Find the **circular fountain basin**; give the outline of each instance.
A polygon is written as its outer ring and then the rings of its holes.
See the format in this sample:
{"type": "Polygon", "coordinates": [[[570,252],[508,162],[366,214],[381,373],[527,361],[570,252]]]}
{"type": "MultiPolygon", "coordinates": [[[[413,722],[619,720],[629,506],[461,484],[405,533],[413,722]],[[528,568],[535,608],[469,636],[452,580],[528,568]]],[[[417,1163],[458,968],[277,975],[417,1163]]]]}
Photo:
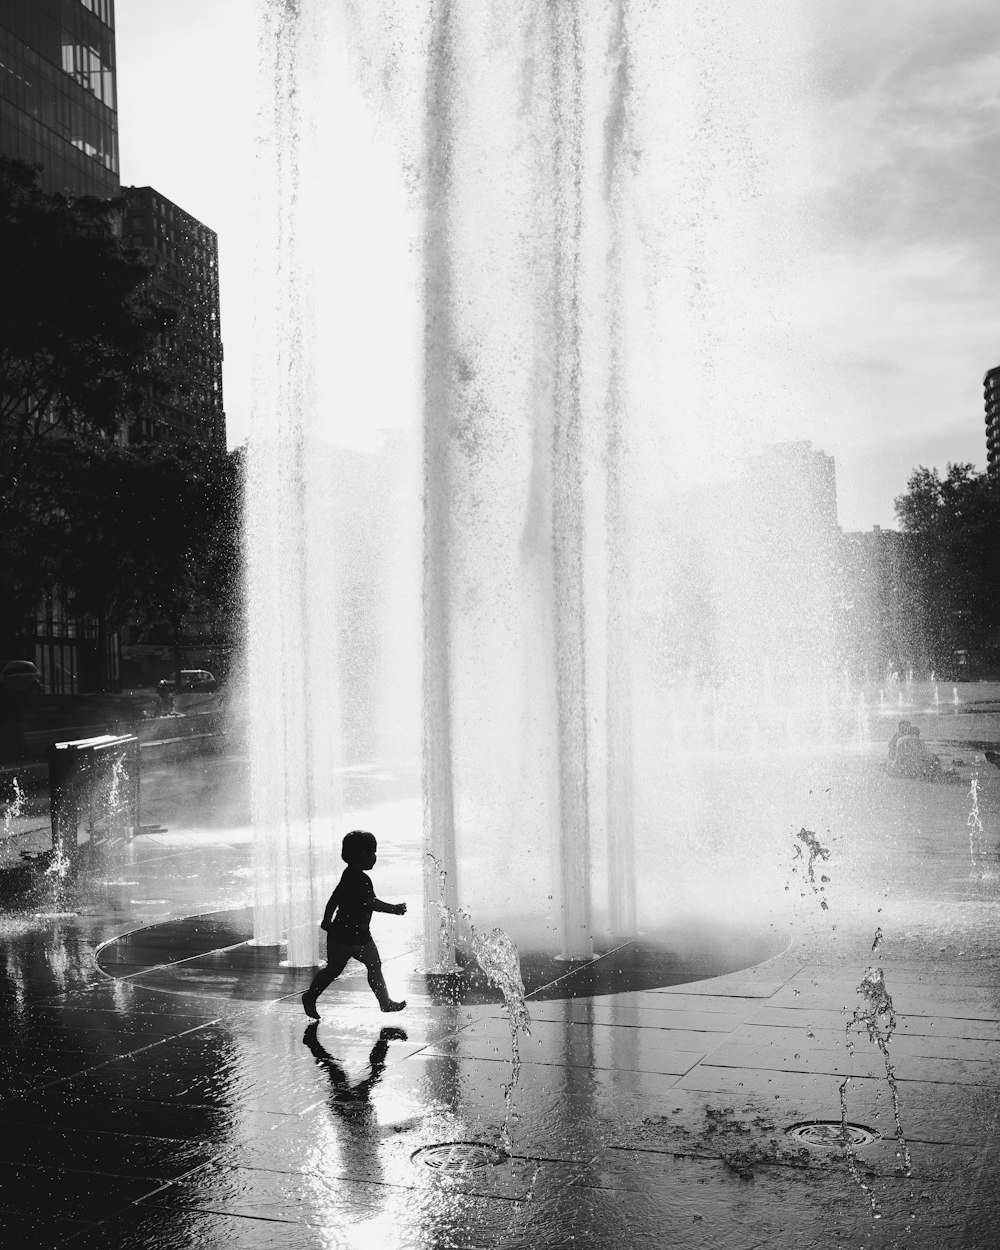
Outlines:
{"type": "MultiPolygon", "coordinates": [[[[272,1000],[299,990],[306,970],[279,966],[279,948],[252,945],[252,910],[246,908],[178,918],[137,929],[106,942],[97,952],[97,964],[106,975],[165,992],[260,1001],[272,1000]]],[[[638,938],[614,943],[588,960],[562,961],[554,953],[521,948],[518,955],[526,994],[535,1001],[591,997],[692,983],[745,969],[781,953],[788,941],[773,928],[756,930],[744,924],[697,923],[689,920],[665,925],[638,938]]],[[[500,993],[473,962],[454,975],[425,974],[426,991],[435,1003],[483,1003],[503,1001],[500,993]]]]}

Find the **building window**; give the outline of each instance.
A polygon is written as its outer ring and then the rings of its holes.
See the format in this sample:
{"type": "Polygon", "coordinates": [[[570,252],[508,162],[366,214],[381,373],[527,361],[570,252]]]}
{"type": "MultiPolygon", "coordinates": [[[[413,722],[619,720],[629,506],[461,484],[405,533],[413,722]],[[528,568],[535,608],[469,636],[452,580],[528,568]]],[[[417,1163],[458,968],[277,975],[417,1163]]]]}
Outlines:
{"type": "Polygon", "coordinates": [[[105,25],[112,26],[112,0],[79,0],[83,7],[98,17],[105,25]]]}

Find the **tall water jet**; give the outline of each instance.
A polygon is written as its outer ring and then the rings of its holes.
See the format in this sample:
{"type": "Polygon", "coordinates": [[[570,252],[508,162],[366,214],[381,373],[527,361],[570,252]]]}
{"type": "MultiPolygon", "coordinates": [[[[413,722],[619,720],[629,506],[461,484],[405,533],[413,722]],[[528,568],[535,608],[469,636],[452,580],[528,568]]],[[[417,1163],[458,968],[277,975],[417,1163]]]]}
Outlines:
{"type": "MultiPolygon", "coordinates": [[[[499,919],[522,950],[544,948],[570,960],[662,917],[661,872],[636,873],[637,855],[659,866],[670,844],[672,881],[701,853],[697,833],[673,818],[664,748],[676,716],[672,682],[693,690],[716,749],[730,751],[766,691],[785,717],[831,677],[829,544],[806,479],[816,458],[801,440],[768,457],[749,457],[750,447],[798,434],[793,352],[781,337],[799,310],[781,304],[781,284],[795,263],[784,162],[796,147],[788,100],[796,57],[794,4],[716,24],[699,11],[613,0],[589,8],[530,0],[326,6],[319,0],[262,0],[267,106],[265,232],[279,242],[261,284],[261,374],[249,474],[249,673],[253,701],[254,820],[259,833],[257,940],[276,941],[289,930],[289,962],[310,961],[315,950],[291,945],[294,925],[315,923],[323,873],[318,851],[339,811],[333,778],[344,728],[334,704],[355,705],[361,632],[331,631],[343,528],[324,517],[322,416],[370,365],[340,358],[330,395],[319,394],[316,360],[338,345],[312,342],[316,294],[351,305],[356,290],[313,247],[323,175],[333,166],[339,194],[358,190],[349,169],[312,132],[353,124],[326,107],[319,61],[335,23],[342,50],[336,73],[357,76],[371,111],[392,134],[411,197],[406,227],[423,275],[412,299],[423,372],[419,418],[422,500],[397,526],[422,574],[412,605],[425,840],[425,946],[428,968],[453,968],[453,935],[440,918],[469,906],[485,925],[499,919]],[[732,387],[737,378],[753,419],[733,421],[732,387]]],[[[367,621],[392,616],[372,586],[367,621]]]]}
{"type": "Polygon", "coordinates": [[[306,4],[262,3],[260,33],[264,91],[260,109],[259,232],[274,245],[258,252],[254,397],[246,470],[246,643],[250,721],[251,803],[255,859],[254,932],[259,945],[287,944],[287,962],[293,966],[312,966],[318,960],[318,920],[335,869],[336,821],[340,808],[337,786],[340,740],[336,709],[339,684],[331,579],[325,567],[333,535],[323,461],[315,430],[315,305],[313,288],[311,184],[304,174],[314,156],[302,103],[315,67],[308,61],[316,33],[306,4]]]}
{"type": "MultiPolygon", "coordinates": [[[[608,923],[627,932],[635,926],[631,796],[630,683],[626,643],[629,591],[624,542],[625,438],[615,254],[620,250],[613,197],[624,136],[622,117],[623,6],[614,6],[612,77],[601,84],[619,114],[593,170],[584,165],[585,42],[581,16],[568,6],[542,6],[502,48],[493,82],[482,83],[470,64],[496,21],[489,11],[442,3],[433,9],[426,110],[426,301],[424,632],[424,793],[429,872],[436,860],[448,865],[448,881],[457,881],[454,826],[501,845],[512,823],[532,829],[539,851],[551,860],[560,955],[582,959],[592,950],[591,846],[595,816],[607,841],[608,923]],[[596,282],[614,325],[597,370],[584,366],[586,287],[596,282]],[[496,291],[504,316],[482,298],[478,247],[485,234],[504,270],[518,277],[496,291]],[[481,174],[485,146],[497,142],[495,160],[517,194],[492,207],[481,174]],[[613,259],[605,274],[588,272],[584,241],[598,231],[613,259]],[[515,107],[498,119],[491,103],[498,82],[515,107]],[[584,200],[595,177],[604,181],[599,216],[584,200]],[[601,745],[590,740],[594,723],[606,726],[601,745]]],[[[435,950],[442,929],[429,914],[426,940],[438,965],[450,952],[435,950]]]]}

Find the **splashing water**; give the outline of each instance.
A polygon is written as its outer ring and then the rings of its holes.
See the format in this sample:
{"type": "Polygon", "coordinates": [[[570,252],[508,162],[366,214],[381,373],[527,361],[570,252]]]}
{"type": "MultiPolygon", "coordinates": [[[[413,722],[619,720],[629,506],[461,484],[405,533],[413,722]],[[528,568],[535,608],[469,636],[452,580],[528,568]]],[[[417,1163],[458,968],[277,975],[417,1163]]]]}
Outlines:
{"type": "MultiPolygon", "coordinates": [[[[802,828],[796,835],[798,842],[793,845],[793,859],[803,859],[803,844],[809,852],[806,868],[808,882],[814,895],[818,896],[824,893],[830,878],[823,873],[817,882],[814,866],[817,860],[824,861],[830,858],[831,850],[822,846],[814,832],[802,828]]],[[[825,911],[830,910],[826,898],[820,898],[820,908],[825,911]]],[[[797,868],[793,863],[792,872],[797,873],[797,868]]]]}
{"type": "MultiPolygon", "coordinates": [[[[587,959],[596,925],[625,936],[635,931],[634,832],[659,809],[661,699],[656,682],[678,668],[656,642],[659,596],[676,581],[694,657],[705,622],[719,623],[712,650],[749,705],[774,674],[828,674],[829,607],[837,594],[825,557],[832,522],[824,501],[783,487],[799,461],[777,456],[762,495],[753,444],[797,446],[802,407],[789,377],[800,357],[785,340],[801,323],[798,223],[787,192],[790,171],[809,157],[796,99],[811,33],[799,5],[729,6],[723,23],[705,5],[484,3],[261,1],[260,235],[253,418],[247,453],[247,651],[256,941],[276,946],[287,929],[291,965],[312,965],[329,826],[343,807],[329,780],[355,706],[378,713],[370,732],[422,743],[426,843],[476,910],[511,900],[556,919],[559,956],[587,959]],[[352,540],[365,483],[331,491],[342,435],[371,434],[383,419],[402,430],[400,511],[371,548],[352,540]],[[385,289],[398,297],[389,338],[365,332],[366,316],[341,316],[373,291],[371,258],[401,258],[385,289]],[[512,829],[529,831],[551,857],[557,905],[544,907],[549,873],[525,882],[504,873],[512,829]],[[687,532],[660,533],[665,480],[681,526],[693,525],[712,609],[703,613],[678,554],[687,532]],[[796,554],[768,523],[749,532],[736,497],[714,484],[743,474],[739,493],[779,517],[796,554]],[[753,430],[731,416],[730,378],[755,397],[753,430]],[[399,380],[354,414],[355,401],[387,372],[399,380]],[[401,370],[372,370],[368,350],[408,362],[401,370]],[[360,621],[372,627],[370,643],[353,636],[360,621]]],[[[430,947],[441,937],[440,914],[428,907],[430,947]]],[[[803,366],[803,396],[813,393],[814,375],[803,366]]]]}
{"type": "Polygon", "coordinates": [[[14,834],[16,820],[22,815],[25,802],[25,796],[16,777],[14,777],[12,784],[14,795],[13,799],[5,806],[3,818],[3,836],[6,840],[14,834]]]}
{"type": "Polygon", "coordinates": [[[438,910],[438,928],[434,939],[425,943],[427,949],[431,951],[434,965],[430,971],[436,974],[448,974],[458,972],[458,966],[454,956],[457,940],[455,912],[449,904],[449,879],[447,870],[432,852],[425,851],[425,898],[438,910]]]}
{"type": "Polygon", "coordinates": [[[45,873],[51,892],[51,901],[50,915],[64,914],[60,910],[68,877],[72,864],[71,858],[67,853],[61,840],[54,849],[51,860],[45,869],[45,873]]]}
{"type": "MultiPolygon", "coordinates": [[[[848,1052],[853,1056],[855,1044],[851,1032],[864,1029],[869,1040],[877,1046],[882,1056],[891,1097],[896,1137],[903,1176],[910,1178],[912,1174],[912,1161],[901,1123],[896,1075],[889,1052],[889,1043],[897,1025],[892,998],[886,986],[883,969],[878,965],[868,968],[856,992],[863,998],[863,1005],[855,1009],[845,1028],[848,1052]]],[[[881,1208],[874,1191],[861,1177],[851,1144],[847,1123],[846,1093],[850,1078],[848,1074],[840,1084],[840,1094],[842,1137],[852,1177],[865,1193],[874,1219],[881,1219],[881,1208]]],[[[878,928],[871,949],[881,944],[883,932],[878,928]]]]}
{"type": "Polygon", "coordinates": [[[501,1128],[501,1147],[509,1155],[512,1145],[510,1127],[513,1110],[513,1094],[519,1079],[520,1070],[519,1035],[530,1036],[530,1019],[526,1004],[526,993],[521,974],[517,947],[508,934],[497,926],[484,936],[477,930],[470,913],[463,910],[458,913],[468,926],[468,939],[459,936],[456,913],[448,906],[448,873],[439,860],[428,850],[425,854],[425,875],[434,879],[434,889],[428,891],[429,900],[438,908],[439,928],[436,942],[430,945],[436,948],[438,958],[433,972],[437,974],[456,972],[460,968],[453,955],[459,941],[465,941],[488,981],[501,992],[507,1013],[511,1040],[511,1078],[504,1086],[504,1118],[501,1128]]]}
{"type": "Polygon", "coordinates": [[[984,829],[980,815],[978,799],[978,789],[979,785],[978,776],[974,775],[971,780],[969,795],[971,802],[971,808],[966,822],[969,832],[970,863],[974,870],[977,864],[977,850],[981,860],[984,854],[984,829]]]}
{"type": "Polygon", "coordinates": [[[479,934],[467,913],[462,913],[469,924],[472,953],[487,978],[502,993],[508,1018],[511,1042],[511,1078],[504,1086],[504,1118],[501,1128],[501,1145],[506,1154],[510,1154],[512,1147],[510,1128],[513,1110],[513,1096],[520,1074],[519,1034],[530,1036],[530,1017],[527,1010],[524,987],[516,945],[504,931],[497,926],[485,935],[479,934]]]}

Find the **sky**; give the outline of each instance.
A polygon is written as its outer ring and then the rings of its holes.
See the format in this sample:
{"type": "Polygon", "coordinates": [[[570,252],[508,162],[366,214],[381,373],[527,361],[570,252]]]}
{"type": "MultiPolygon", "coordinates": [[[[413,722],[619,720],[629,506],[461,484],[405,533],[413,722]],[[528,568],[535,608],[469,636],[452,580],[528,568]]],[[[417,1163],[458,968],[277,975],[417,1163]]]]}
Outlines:
{"type": "MultiPolygon", "coordinates": [[[[811,154],[810,227],[815,242],[804,285],[818,294],[809,313],[821,371],[803,424],[817,446],[836,457],[840,522],[846,530],[895,525],[893,503],[914,467],[966,460],[985,468],[982,375],[1000,360],[1000,8],[993,0],[812,0],[809,57],[802,68],[811,154]]],[[[219,233],[225,396],[231,446],[247,436],[251,395],[254,232],[253,228],[257,42],[253,0],[116,0],[122,182],[153,186],[219,233]]]]}

